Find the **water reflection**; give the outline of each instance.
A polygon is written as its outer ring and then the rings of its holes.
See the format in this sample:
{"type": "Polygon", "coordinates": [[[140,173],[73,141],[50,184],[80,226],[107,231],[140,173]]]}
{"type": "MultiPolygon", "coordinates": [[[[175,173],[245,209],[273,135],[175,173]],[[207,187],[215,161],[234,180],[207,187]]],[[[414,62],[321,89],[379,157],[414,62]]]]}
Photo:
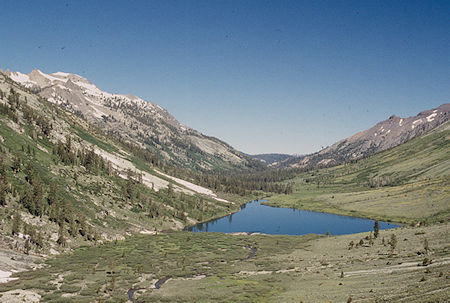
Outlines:
{"type": "MultiPolygon", "coordinates": [[[[374,221],[366,219],[314,212],[295,209],[272,207],[263,205],[258,201],[252,201],[242,206],[240,211],[222,218],[216,219],[187,228],[188,231],[199,232],[222,232],[226,233],[239,232],[258,232],[268,234],[276,234],[299,235],[311,233],[324,234],[328,232],[333,235],[347,234],[370,231],[374,229],[374,221]]],[[[400,225],[379,221],[379,230],[398,227],[400,225]]]]}

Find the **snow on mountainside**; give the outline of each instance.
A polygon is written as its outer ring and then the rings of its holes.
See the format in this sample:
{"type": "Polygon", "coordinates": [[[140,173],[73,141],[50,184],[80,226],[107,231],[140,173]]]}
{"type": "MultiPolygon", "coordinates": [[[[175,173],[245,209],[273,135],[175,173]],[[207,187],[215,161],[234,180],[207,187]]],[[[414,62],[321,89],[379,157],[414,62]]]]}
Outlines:
{"type": "Polygon", "coordinates": [[[227,144],[215,138],[206,136],[192,129],[181,124],[165,109],[156,104],[141,99],[133,95],[114,94],[103,91],[83,77],[75,74],[60,72],[46,74],[37,69],[28,74],[6,71],[5,74],[15,81],[53,102],[83,117],[88,121],[97,125],[113,136],[159,153],[162,157],[171,162],[188,168],[209,170],[214,169],[240,168],[255,164],[250,159],[227,144]]]}
{"type": "Polygon", "coordinates": [[[405,118],[401,118],[394,115],[388,119],[378,123],[371,128],[344,139],[316,153],[306,156],[290,158],[282,162],[279,166],[297,167],[301,167],[317,165],[329,165],[339,163],[364,157],[392,148],[423,134],[449,120],[450,114],[450,103],[442,105],[435,109],[423,111],[416,116],[405,118]]]}

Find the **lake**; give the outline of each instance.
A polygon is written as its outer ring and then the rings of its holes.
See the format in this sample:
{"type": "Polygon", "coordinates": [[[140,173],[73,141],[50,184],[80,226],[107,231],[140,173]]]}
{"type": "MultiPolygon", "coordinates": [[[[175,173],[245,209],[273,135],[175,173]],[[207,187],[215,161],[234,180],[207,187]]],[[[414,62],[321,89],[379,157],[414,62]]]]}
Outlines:
{"type": "MultiPolygon", "coordinates": [[[[350,234],[362,232],[373,231],[374,225],[374,220],[316,212],[286,208],[272,207],[261,204],[264,200],[256,200],[243,205],[239,212],[217,219],[202,223],[186,228],[186,230],[194,232],[218,232],[229,233],[240,232],[272,234],[289,235],[301,235],[313,233],[318,234],[325,234],[328,232],[332,235],[350,234]]],[[[399,227],[399,225],[381,221],[379,221],[379,230],[399,227]]]]}

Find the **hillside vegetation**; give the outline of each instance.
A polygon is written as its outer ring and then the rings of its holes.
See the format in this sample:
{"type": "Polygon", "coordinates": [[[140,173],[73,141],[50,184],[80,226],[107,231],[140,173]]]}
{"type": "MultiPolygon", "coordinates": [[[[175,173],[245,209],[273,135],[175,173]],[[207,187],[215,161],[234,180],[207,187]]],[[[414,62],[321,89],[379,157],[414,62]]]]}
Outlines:
{"type": "Polygon", "coordinates": [[[139,232],[148,233],[157,230],[180,229],[187,225],[225,215],[239,209],[239,204],[252,196],[250,191],[241,192],[245,199],[237,195],[227,194],[234,202],[218,198],[212,190],[173,177],[163,172],[167,168],[157,156],[129,144],[123,144],[108,136],[79,117],[68,112],[40,97],[0,73],[0,229],[1,247],[27,252],[51,253],[88,242],[95,242],[109,239],[122,238],[126,235],[139,232]]]}
{"type": "Polygon", "coordinates": [[[449,294],[449,270],[448,223],[424,227],[411,227],[380,231],[377,239],[368,233],[329,237],[313,235],[302,236],[234,235],[215,233],[194,233],[182,232],[134,236],[122,241],[115,241],[96,247],[82,247],[69,254],[60,255],[45,262],[45,266],[35,264],[39,269],[15,274],[16,280],[0,286],[0,301],[9,302],[108,302],[181,302],[446,302],[449,294]]]}
{"type": "Polygon", "coordinates": [[[450,218],[450,123],[446,122],[425,135],[386,151],[363,159],[351,161],[345,164],[328,168],[316,169],[301,173],[293,179],[286,181],[292,183],[293,193],[289,195],[275,195],[269,198],[268,204],[275,206],[288,207],[327,212],[407,223],[446,221],[450,218]]]}
{"type": "Polygon", "coordinates": [[[103,91],[83,77],[79,75],[61,72],[50,74],[43,73],[39,70],[34,70],[28,74],[6,71],[6,75],[55,104],[81,117],[90,123],[99,127],[107,133],[122,142],[132,143],[155,154],[172,165],[195,171],[227,171],[233,169],[252,170],[261,169],[263,165],[238,151],[226,143],[214,137],[206,136],[195,130],[183,125],[165,109],[158,105],[132,95],[115,94],[103,91]]]}
{"type": "Polygon", "coordinates": [[[1,270],[0,283],[0,302],[330,302],[447,302],[449,295],[449,256],[448,233],[450,183],[450,122],[446,123],[421,136],[387,151],[338,166],[316,169],[299,168],[282,170],[232,171],[224,175],[216,172],[201,173],[172,165],[148,149],[104,133],[84,119],[46,100],[0,73],[0,266],[1,270]],[[183,227],[238,211],[242,202],[271,193],[268,204],[415,224],[392,230],[334,237],[314,235],[298,236],[242,235],[180,232],[183,227]]]}

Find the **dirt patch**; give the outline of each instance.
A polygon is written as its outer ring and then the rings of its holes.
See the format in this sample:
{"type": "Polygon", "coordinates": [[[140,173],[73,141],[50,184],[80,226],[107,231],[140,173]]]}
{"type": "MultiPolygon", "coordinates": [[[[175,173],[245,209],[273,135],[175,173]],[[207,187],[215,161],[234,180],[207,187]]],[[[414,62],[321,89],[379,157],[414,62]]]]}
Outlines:
{"type": "Polygon", "coordinates": [[[35,292],[28,290],[22,290],[18,289],[20,290],[12,290],[1,294],[0,301],[1,302],[9,303],[14,302],[19,302],[36,303],[40,302],[40,300],[41,296],[35,292]]]}

